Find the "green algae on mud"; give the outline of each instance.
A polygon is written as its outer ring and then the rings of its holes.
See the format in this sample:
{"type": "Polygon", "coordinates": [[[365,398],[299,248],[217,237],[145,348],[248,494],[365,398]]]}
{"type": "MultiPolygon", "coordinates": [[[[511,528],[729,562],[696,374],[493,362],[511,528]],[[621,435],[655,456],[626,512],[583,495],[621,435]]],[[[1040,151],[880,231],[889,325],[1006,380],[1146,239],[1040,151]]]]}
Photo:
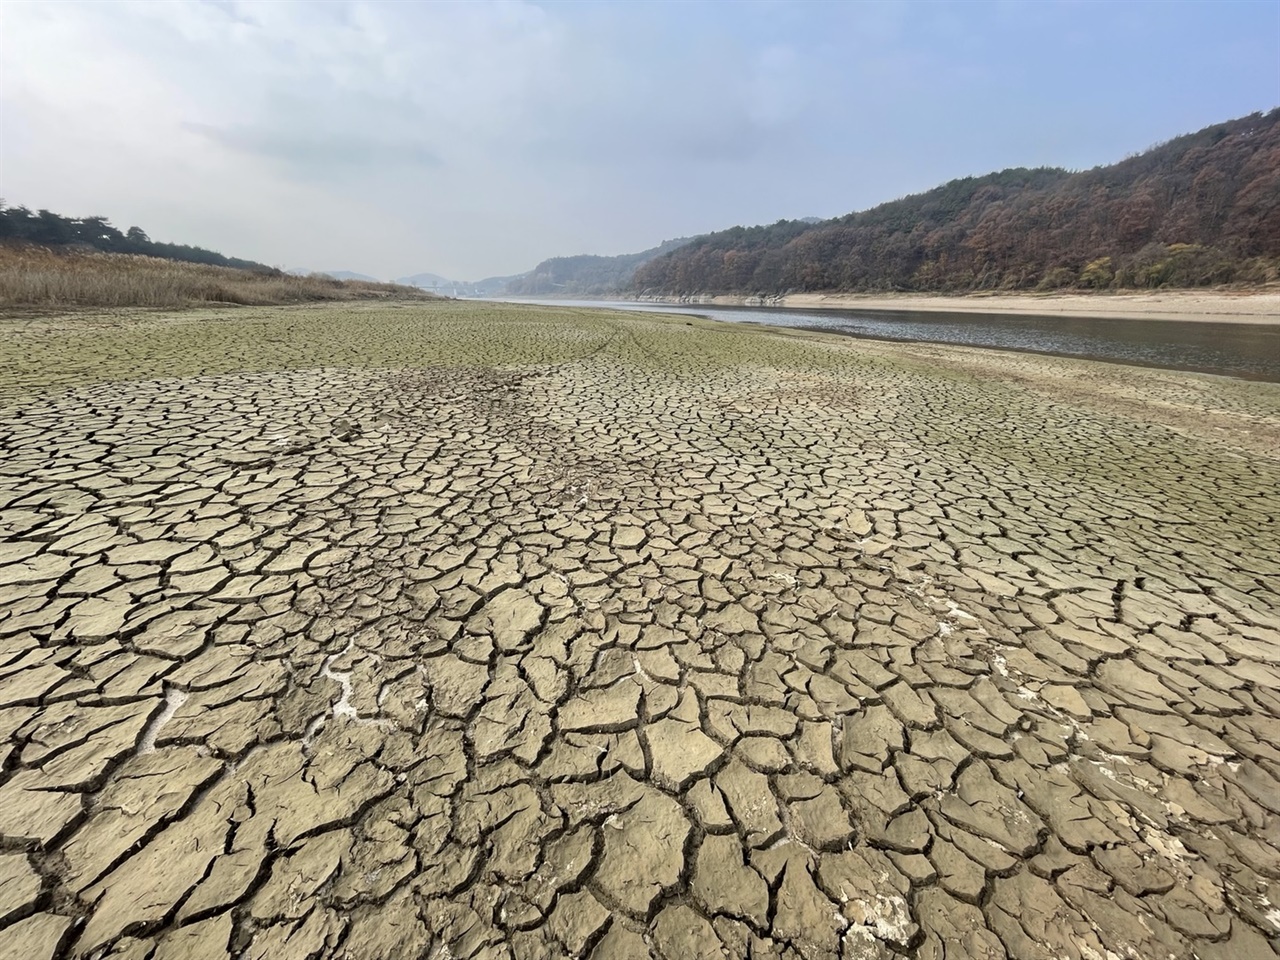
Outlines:
{"type": "Polygon", "coordinates": [[[1263,956],[1275,931],[1280,661],[1279,386],[1060,359],[771,331],[672,317],[478,303],[49,318],[0,326],[0,873],[20,935],[50,939],[49,956],[187,955],[195,942],[215,956],[478,957],[619,956],[946,957],[1263,956]]]}

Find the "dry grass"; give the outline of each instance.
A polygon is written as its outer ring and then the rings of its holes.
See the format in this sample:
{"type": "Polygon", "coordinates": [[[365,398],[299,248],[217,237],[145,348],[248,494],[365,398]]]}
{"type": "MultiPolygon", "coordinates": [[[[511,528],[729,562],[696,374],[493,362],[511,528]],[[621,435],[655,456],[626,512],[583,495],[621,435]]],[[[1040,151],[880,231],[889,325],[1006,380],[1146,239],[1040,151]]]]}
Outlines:
{"type": "Polygon", "coordinates": [[[0,308],[25,307],[178,307],[215,303],[247,305],[269,305],[326,301],[385,299],[439,299],[436,295],[408,286],[357,281],[341,281],[318,275],[301,277],[274,272],[268,273],[181,262],[143,256],[77,251],[54,251],[44,247],[0,245],[0,308]]]}

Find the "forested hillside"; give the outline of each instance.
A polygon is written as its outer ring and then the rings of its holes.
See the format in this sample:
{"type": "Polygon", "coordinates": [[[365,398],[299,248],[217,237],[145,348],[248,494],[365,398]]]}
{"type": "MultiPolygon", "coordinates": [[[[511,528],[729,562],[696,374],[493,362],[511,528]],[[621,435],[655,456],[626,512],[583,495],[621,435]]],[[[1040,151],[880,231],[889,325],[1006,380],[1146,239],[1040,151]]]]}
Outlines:
{"type": "Polygon", "coordinates": [[[22,241],[50,248],[69,247],[92,248],[98,252],[136,254],[171,260],[251,270],[275,271],[264,264],[227,256],[200,247],[152,241],[141,228],[133,226],[122,232],[102,216],[68,218],[43,209],[35,213],[23,206],[7,207],[0,200],[0,241],[22,241]]]}
{"type": "Polygon", "coordinates": [[[701,237],[636,269],[631,290],[651,294],[775,294],[804,291],[966,291],[999,289],[1132,288],[1266,282],[1280,278],[1280,109],[1213,126],[1175,139],[1112,165],[1076,173],[1058,169],[1016,169],[956,180],[932,190],[818,224],[790,220],[753,228],[737,227],[701,237]]]}
{"type": "Polygon", "coordinates": [[[627,287],[638,267],[665,253],[676,249],[690,242],[687,238],[666,241],[654,248],[637,253],[614,256],[584,255],[552,258],[544,261],[527,274],[511,279],[506,286],[506,293],[517,296],[585,296],[615,293],[627,287]]]}

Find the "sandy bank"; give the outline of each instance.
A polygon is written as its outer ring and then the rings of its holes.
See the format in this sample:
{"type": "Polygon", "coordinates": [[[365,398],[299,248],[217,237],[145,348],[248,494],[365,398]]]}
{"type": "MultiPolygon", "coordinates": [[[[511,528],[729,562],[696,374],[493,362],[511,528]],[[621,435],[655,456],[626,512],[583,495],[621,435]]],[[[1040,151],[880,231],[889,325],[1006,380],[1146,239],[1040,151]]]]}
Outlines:
{"type": "Polygon", "coordinates": [[[692,298],[682,301],[720,305],[763,305],[810,309],[853,309],[1037,315],[1059,315],[1081,317],[1259,324],[1280,324],[1280,292],[1238,293],[1188,291],[1168,291],[1151,293],[1038,295],[1030,294],[987,294],[956,296],[928,295],[793,294],[777,298],[726,296],[692,298]]]}

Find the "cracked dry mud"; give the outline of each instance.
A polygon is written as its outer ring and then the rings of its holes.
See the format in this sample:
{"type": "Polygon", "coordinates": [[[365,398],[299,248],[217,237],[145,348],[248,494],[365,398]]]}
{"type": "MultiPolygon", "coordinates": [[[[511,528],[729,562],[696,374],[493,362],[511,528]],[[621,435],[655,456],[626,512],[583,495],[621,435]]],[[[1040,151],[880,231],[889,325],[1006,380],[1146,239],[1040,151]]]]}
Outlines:
{"type": "Polygon", "coordinates": [[[3,322],[0,358],[0,958],[250,958],[1032,958],[1271,958],[1280,934],[1280,443],[1280,388],[1192,375],[937,347],[878,344],[658,317],[497,305],[442,304],[3,322]]]}

